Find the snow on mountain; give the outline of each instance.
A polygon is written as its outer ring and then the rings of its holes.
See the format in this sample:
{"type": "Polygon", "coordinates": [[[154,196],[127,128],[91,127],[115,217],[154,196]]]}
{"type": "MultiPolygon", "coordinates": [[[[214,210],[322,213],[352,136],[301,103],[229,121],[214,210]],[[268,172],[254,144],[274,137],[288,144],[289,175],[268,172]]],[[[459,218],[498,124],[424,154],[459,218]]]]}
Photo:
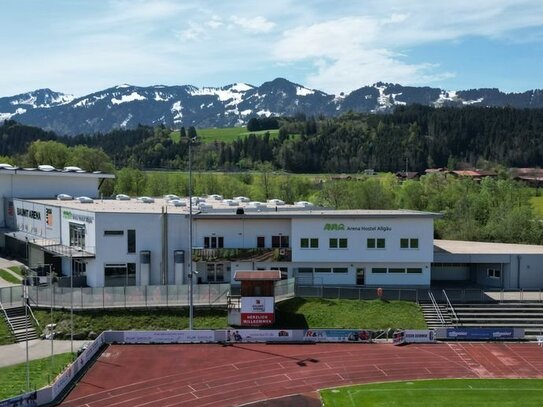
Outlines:
{"type": "Polygon", "coordinates": [[[137,100],[146,100],[146,97],[140,95],[136,92],[132,92],[131,94],[127,95],[122,95],[120,99],[112,98],[111,101],[112,104],[119,104],[136,101],[137,100]]]}
{"type": "Polygon", "coordinates": [[[252,117],[258,116],[267,117],[276,115],[293,116],[302,113],[308,116],[336,116],[348,111],[382,113],[389,112],[400,106],[417,104],[440,107],[451,106],[510,106],[520,108],[543,108],[543,91],[535,90],[522,93],[504,93],[494,88],[457,91],[426,87],[415,87],[379,82],[369,86],[364,86],[349,93],[336,95],[328,94],[316,89],[310,89],[282,78],[278,78],[258,86],[254,86],[241,82],[222,87],[168,86],[161,85],[144,87],[122,84],[77,98],[47,89],[42,89],[14,96],[0,98],[0,120],[12,119],[23,123],[37,126],[63,134],[107,132],[114,128],[132,128],[139,124],[148,125],[162,124],[174,128],[193,126],[200,127],[218,127],[243,125],[252,117]]]}

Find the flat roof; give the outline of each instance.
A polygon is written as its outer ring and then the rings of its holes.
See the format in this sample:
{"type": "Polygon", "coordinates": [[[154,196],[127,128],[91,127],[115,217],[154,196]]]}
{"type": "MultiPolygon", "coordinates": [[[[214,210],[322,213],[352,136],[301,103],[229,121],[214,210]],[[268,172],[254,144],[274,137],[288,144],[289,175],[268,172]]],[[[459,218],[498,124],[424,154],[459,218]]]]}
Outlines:
{"type": "Polygon", "coordinates": [[[453,254],[469,254],[473,255],[482,254],[495,254],[504,255],[527,254],[543,254],[543,245],[512,244],[508,243],[479,242],[473,241],[436,240],[434,242],[434,249],[435,253],[442,252],[453,254]]]}
{"type": "Polygon", "coordinates": [[[115,174],[106,173],[99,171],[90,172],[82,170],[49,169],[29,168],[9,167],[1,166],[0,164],[0,175],[5,174],[13,175],[34,176],[62,176],[94,178],[102,179],[103,178],[115,178],[115,174]]]}
{"type": "MultiPolygon", "coordinates": [[[[272,203],[261,203],[257,206],[250,202],[240,202],[233,206],[220,200],[206,199],[204,203],[209,208],[201,208],[193,205],[193,214],[195,218],[217,218],[230,219],[235,217],[244,218],[280,218],[313,217],[320,216],[332,218],[367,217],[387,218],[400,217],[437,217],[442,215],[437,213],[403,210],[333,210],[314,207],[309,208],[297,205],[276,205],[272,203]],[[243,208],[245,214],[236,214],[238,208],[243,208]]],[[[186,206],[172,206],[166,198],[153,198],[154,202],[144,203],[132,197],[130,200],[96,199],[91,203],[82,203],[77,200],[33,199],[20,199],[20,200],[33,203],[98,213],[139,213],[160,214],[165,206],[169,213],[188,214],[190,209],[186,206]]],[[[187,201],[189,198],[180,198],[187,201]]]]}

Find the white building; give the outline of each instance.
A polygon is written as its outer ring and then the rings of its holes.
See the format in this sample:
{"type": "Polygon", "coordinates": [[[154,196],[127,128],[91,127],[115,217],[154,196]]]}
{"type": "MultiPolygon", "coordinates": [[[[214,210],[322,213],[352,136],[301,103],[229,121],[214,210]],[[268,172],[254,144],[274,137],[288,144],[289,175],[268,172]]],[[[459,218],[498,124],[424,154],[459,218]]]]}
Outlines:
{"type": "MultiPolygon", "coordinates": [[[[253,202],[243,196],[229,200],[217,195],[193,199],[193,224],[192,259],[199,283],[233,282],[234,271],[280,269],[284,277],[295,277],[300,283],[320,285],[338,285],[422,287],[447,283],[508,288],[543,288],[543,246],[492,244],[491,248],[483,243],[434,241],[433,221],[440,214],[402,210],[323,210],[305,202],[289,206],[278,200],[270,200],[266,203],[253,202]]],[[[2,217],[5,240],[0,239],[0,247],[26,258],[31,266],[52,263],[57,272],[78,277],[78,283],[94,287],[128,285],[186,284],[189,256],[189,219],[188,200],[172,196],[163,199],[119,197],[115,199],[50,199],[57,194],[97,196],[97,181],[112,176],[103,174],[28,171],[37,176],[29,178],[27,189],[9,189],[4,195],[2,217]]],[[[27,171],[11,174],[11,181],[6,182],[0,169],[0,185],[21,185],[21,177],[28,177],[27,171]]]]}

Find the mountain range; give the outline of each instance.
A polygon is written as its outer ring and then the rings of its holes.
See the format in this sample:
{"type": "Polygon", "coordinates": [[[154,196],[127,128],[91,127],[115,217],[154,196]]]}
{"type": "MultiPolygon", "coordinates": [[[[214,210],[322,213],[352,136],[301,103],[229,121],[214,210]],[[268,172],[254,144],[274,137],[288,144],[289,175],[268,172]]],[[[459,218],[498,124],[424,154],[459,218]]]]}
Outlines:
{"type": "Polygon", "coordinates": [[[428,87],[415,87],[379,82],[371,86],[365,86],[346,94],[333,95],[314,89],[310,89],[282,78],[278,78],[258,86],[241,83],[232,84],[223,87],[167,86],[162,85],[142,87],[123,84],[80,97],[76,97],[47,89],[41,89],[22,94],[0,98],[0,120],[12,119],[25,124],[37,126],[47,130],[52,130],[62,135],[89,134],[109,131],[116,128],[132,128],[140,124],[153,126],[163,124],[168,127],[176,128],[192,126],[199,127],[221,127],[243,125],[252,117],[267,116],[292,116],[296,114],[336,116],[348,111],[379,113],[389,112],[399,105],[419,104],[438,107],[449,106],[464,106],[534,108],[543,108],[543,90],[532,90],[521,93],[506,93],[494,88],[488,88],[454,91],[428,87]]]}

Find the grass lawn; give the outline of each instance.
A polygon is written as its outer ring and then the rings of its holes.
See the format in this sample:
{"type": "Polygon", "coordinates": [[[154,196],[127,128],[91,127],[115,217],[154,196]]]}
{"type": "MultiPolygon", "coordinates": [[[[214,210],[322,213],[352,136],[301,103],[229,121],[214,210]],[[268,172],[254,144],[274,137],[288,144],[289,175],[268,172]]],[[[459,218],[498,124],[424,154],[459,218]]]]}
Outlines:
{"type": "MultiPolygon", "coordinates": [[[[34,360],[29,362],[30,381],[30,386],[32,390],[38,389],[50,383],[51,379],[55,377],[64,370],[68,363],[72,361],[72,353],[65,353],[54,356],[54,372],[51,376],[51,361],[50,357],[34,360]]],[[[26,363],[14,365],[0,368],[0,383],[3,383],[0,387],[0,400],[18,395],[26,392],[26,363]]]]}
{"type": "MultiPolygon", "coordinates": [[[[295,298],[278,304],[275,327],[296,329],[313,328],[367,328],[372,329],[401,328],[424,329],[426,325],[420,309],[416,303],[397,301],[380,301],[336,300],[295,298]]],[[[188,309],[158,309],[138,310],[103,310],[78,312],[74,312],[74,338],[85,339],[91,331],[98,334],[105,330],[146,330],[187,329],[189,325],[188,309]]],[[[195,308],[194,324],[197,329],[223,329],[228,327],[226,309],[205,309],[195,308]]],[[[70,312],[54,310],[53,314],[59,338],[69,338],[70,326],[70,312]]],[[[34,314],[43,327],[50,322],[50,310],[35,310],[34,314]]]]}
{"type": "Polygon", "coordinates": [[[364,301],[354,300],[339,300],[315,298],[294,298],[278,304],[277,325],[284,328],[356,328],[379,329],[395,328],[416,329],[426,329],[426,324],[421,310],[417,303],[402,301],[368,300],[364,301]]]}
{"type": "Polygon", "coordinates": [[[0,315],[0,345],[12,344],[15,343],[15,339],[12,335],[8,325],[4,317],[0,315]]]}
{"type": "Polygon", "coordinates": [[[543,196],[534,196],[530,198],[530,204],[531,202],[533,208],[536,215],[543,219],[543,196]]]}
{"type": "Polygon", "coordinates": [[[18,275],[22,277],[23,277],[23,267],[21,266],[12,266],[7,268],[12,271],[18,275]]]}
{"type": "Polygon", "coordinates": [[[498,406],[502,407],[521,406],[541,406],[543,398],[543,380],[529,379],[455,379],[451,380],[436,380],[397,382],[354,386],[320,391],[325,407],[374,406],[374,407],[395,406],[417,407],[422,406],[451,407],[466,406],[498,406]]]}
{"type": "MultiPolygon", "coordinates": [[[[246,127],[232,127],[230,128],[213,128],[197,129],[198,138],[204,143],[210,143],[216,141],[221,141],[226,143],[230,143],[241,137],[244,137],[250,134],[261,135],[263,136],[266,132],[269,132],[271,138],[277,137],[279,130],[268,130],[253,132],[248,132],[246,127]]],[[[171,137],[173,141],[178,142],[180,138],[180,134],[178,130],[171,133],[171,137]]]]}
{"type": "Polygon", "coordinates": [[[21,280],[22,279],[18,278],[8,271],[3,269],[0,269],[0,278],[1,278],[6,281],[15,284],[21,284],[21,280]]]}

